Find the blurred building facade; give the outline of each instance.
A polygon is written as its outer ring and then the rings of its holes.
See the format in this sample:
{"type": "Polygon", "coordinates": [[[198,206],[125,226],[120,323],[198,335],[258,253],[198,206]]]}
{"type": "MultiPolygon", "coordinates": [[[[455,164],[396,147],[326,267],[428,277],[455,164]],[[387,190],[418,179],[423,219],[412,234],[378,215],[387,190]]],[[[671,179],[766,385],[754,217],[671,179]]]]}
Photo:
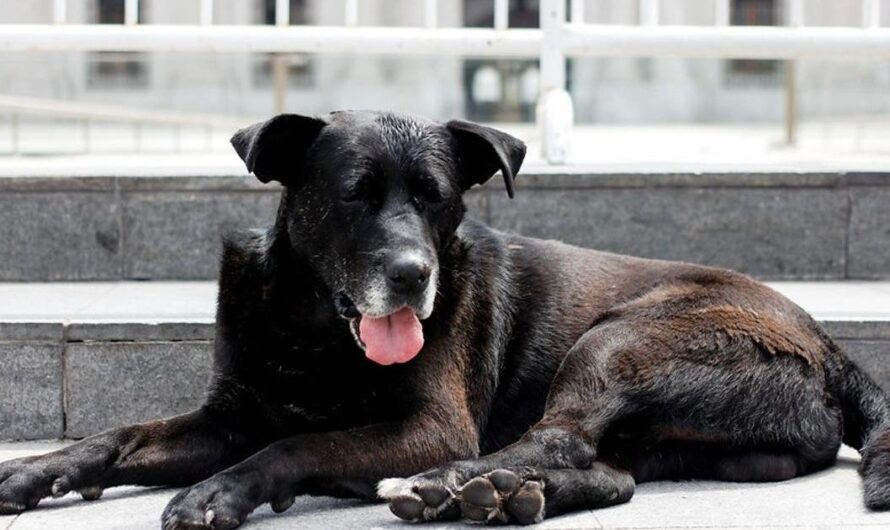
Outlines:
{"type": "MultiPolygon", "coordinates": [[[[275,110],[270,56],[255,54],[33,52],[29,53],[0,53],[0,93],[39,98],[86,101],[144,108],[244,115],[266,115],[275,110]]],[[[533,120],[538,71],[535,61],[465,59],[446,57],[323,56],[288,55],[286,109],[310,113],[339,108],[395,108],[441,118],[459,116],[484,121],[507,122],[533,120]]],[[[581,58],[570,60],[569,79],[578,123],[752,122],[781,120],[785,64],[767,61],[674,60],[581,58]]],[[[799,109],[803,116],[890,114],[890,62],[806,63],[798,64],[799,109]]],[[[416,0],[360,0],[359,24],[382,26],[422,26],[424,3],[416,0]]],[[[805,24],[817,26],[856,26],[861,20],[861,0],[805,0],[805,24]]],[[[271,24],[274,20],[274,0],[216,0],[214,24],[271,24]]],[[[195,24],[199,17],[200,0],[141,0],[139,17],[142,24],[195,24]]],[[[493,25],[492,0],[439,0],[438,22],[444,27],[493,25]]],[[[661,24],[713,25],[713,0],[661,0],[660,13],[661,24]]],[[[291,24],[342,25],[344,8],[342,0],[291,0],[291,24]]],[[[70,23],[122,23],[124,0],[68,0],[68,18],[70,23]]],[[[782,24],[786,7],[781,0],[732,0],[732,24],[782,24]]],[[[52,20],[52,0],[0,0],[0,24],[45,24],[52,20]]],[[[638,2],[629,0],[586,0],[586,22],[605,24],[638,24],[638,2]]],[[[509,24],[513,27],[537,27],[538,16],[536,0],[511,0],[509,24]]],[[[884,25],[890,24],[890,0],[883,0],[884,25]]]]}

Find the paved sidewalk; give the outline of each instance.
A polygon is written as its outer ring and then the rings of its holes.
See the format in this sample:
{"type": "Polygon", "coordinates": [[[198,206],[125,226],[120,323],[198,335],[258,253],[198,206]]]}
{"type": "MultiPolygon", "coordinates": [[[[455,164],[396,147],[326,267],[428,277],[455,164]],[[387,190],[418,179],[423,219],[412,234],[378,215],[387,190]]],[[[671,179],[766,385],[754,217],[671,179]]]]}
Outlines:
{"type": "MultiPolygon", "coordinates": [[[[602,510],[581,512],[547,520],[536,528],[856,528],[864,527],[890,528],[890,513],[869,513],[862,505],[860,480],[856,471],[858,456],[851,448],[843,448],[837,466],[824,472],[786,482],[766,484],[745,484],[696,481],[641,484],[630,503],[602,510]]],[[[159,515],[176,490],[167,489],[122,487],[108,490],[100,501],[86,502],[72,494],[62,498],[44,500],[37,509],[18,516],[0,517],[0,530],[159,529],[159,515]]],[[[331,529],[362,528],[453,528],[460,524],[414,526],[398,521],[384,505],[319,497],[301,497],[285,514],[275,515],[266,505],[254,513],[243,528],[250,529],[281,529],[304,528],[331,529]]],[[[61,442],[0,443],[0,460],[44,452],[62,446],[61,442]]]]}
{"type": "Polygon", "coordinates": [[[0,322],[136,322],[145,323],[190,322],[214,322],[217,288],[216,282],[204,281],[186,282],[152,281],[148,282],[82,282],[0,283],[0,322]]]}
{"type": "MultiPolygon", "coordinates": [[[[0,322],[213,322],[216,302],[216,282],[154,282],[90,282],[0,283],[0,322]]],[[[768,284],[798,304],[819,320],[835,320],[890,321],[890,281],[827,281],[801,282],[772,282],[768,284]]]]}

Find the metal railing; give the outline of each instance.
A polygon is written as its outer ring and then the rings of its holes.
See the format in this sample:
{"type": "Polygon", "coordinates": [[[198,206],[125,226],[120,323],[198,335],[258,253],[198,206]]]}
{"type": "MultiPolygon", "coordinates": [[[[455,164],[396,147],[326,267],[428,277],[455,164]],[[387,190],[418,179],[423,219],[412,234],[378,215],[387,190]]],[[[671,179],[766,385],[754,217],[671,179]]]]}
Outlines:
{"type": "MultiPolygon", "coordinates": [[[[862,0],[862,24],[858,27],[805,27],[803,0],[787,0],[787,26],[730,26],[730,0],[713,0],[713,26],[660,25],[659,0],[638,0],[639,25],[599,25],[585,23],[584,0],[572,0],[569,14],[564,0],[540,0],[540,29],[509,29],[509,0],[493,0],[494,20],[493,28],[440,28],[437,23],[438,0],[423,0],[423,27],[359,27],[358,0],[343,0],[343,26],[289,26],[289,0],[276,0],[275,26],[214,26],[214,0],[202,0],[196,25],[139,25],[138,16],[139,0],[125,0],[124,25],[67,24],[67,0],[54,0],[54,25],[0,25],[0,51],[61,50],[105,51],[163,51],[388,54],[400,55],[421,54],[495,57],[540,58],[541,68],[537,121],[542,134],[543,155],[550,163],[563,163],[568,160],[573,119],[572,100],[566,88],[566,58],[584,56],[615,57],[663,57],[798,60],[802,59],[839,60],[890,59],[890,29],[880,27],[880,0],[862,0]]],[[[794,108],[794,66],[789,71],[786,121],[793,138],[794,108]]]]}

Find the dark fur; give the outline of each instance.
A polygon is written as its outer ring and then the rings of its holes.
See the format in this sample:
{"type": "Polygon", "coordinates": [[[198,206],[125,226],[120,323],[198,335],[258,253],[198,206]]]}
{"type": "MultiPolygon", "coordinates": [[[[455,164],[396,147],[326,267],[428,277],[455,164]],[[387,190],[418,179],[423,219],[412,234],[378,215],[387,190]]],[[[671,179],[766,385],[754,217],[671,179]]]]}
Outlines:
{"type": "Polygon", "coordinates": [[[262,502],[285,510],[299,493],[377,496],[377,482],[388,477],[378,490],[399,517],[414,520],[463,517],[476,520],[534,522],[545,516],[628,501],[636,481],[703,477],[737,481],[784,480],[831,465],[842,440],[862,450],[867,506],[890,509],[890,408],[882,391],[845,357],[810,317],[783,297],[746,276],[724,270],[615,255],[497,232],[464,217],[461,192],[501,171],[509,191],[524,155],[524,145],[501,132],[464,122],[437,123],[393,114],[346,112],[318,119],[287,114],[238,132],[232,141],[249,168],[263,181],[277,180],[286,185],[276,223],[269,230],[238,235],[226,240],[221,270],[214,376],[205,406],[185,416],[109,431],[51,454],[0,463],[0,513],[15,513],[36,506],[42,497],[76,491],[96,499],[103,488],[123,484],[191,486],[174,497],[163,514],[164,528],[233,528],[262,502]],[[426,344],[416,359],[402,365],[380,366],[367,360],[353,332],[359,312],[388,312],[406,305],[424,312],[425,284],[434,280],[434,308],[423,324],[426,344]],[[416,289],[396,285],[389,268],[407,256],[422,276],[416,289]]]}

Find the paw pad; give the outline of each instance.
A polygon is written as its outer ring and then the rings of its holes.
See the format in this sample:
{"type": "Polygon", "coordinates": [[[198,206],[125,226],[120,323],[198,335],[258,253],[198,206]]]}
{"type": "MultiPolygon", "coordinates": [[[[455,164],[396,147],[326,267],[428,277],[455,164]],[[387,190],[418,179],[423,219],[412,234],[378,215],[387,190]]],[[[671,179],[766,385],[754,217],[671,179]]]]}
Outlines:
{"type": "Polygon", "coordinates": [[[90,501],[98,500],[103,494],[103,489],[98,486],[93,486],[80,489],[79,492],[83,500],[90,501]]]}
{"type": "Polygon", "coordinates": [[[542,486],[540,482],[530,481],[522,485],[518,492],[507,502],[507,511],[519,522],[525,524],[535,523],[539,522],[543,519],[545,499],[542,486]]]}
{"type": "Polygon", "coordinates": [[[281,513],[287,510],[294,504],[295,500],[295,496],[287,496],[275,500],[270,503],[271,509],[276,513],[281,513]]]}
{"type": "Polygon", "coordinates": [[[460,513],[451,490],[441,482],[435,480],[425,479],[415,477],[407,479],[388,479],[380,482],[378,486],[378,495],[383,499],[388,501],[391,512],[398,517],[405,520],[413,521],[451,520],[457,518],[460,513]]]}
{"type": "Polygon", "coordinates": [[[464,517],[473,521],[527,524],[543,521],[545,500],[542,482],[535,480],[523,480],[514,472],[501,469],[473,479],[465,484],[458,495],[461,512],[464,517]]]}
{"type": "Polygon", "coordinates": [[[393,514],[402,519],[410,521],[417,521],[422,520],[426,506],[423,501],[413,497],[403,496],[399,496],[389,499],[389,508],[393,514]]]}

